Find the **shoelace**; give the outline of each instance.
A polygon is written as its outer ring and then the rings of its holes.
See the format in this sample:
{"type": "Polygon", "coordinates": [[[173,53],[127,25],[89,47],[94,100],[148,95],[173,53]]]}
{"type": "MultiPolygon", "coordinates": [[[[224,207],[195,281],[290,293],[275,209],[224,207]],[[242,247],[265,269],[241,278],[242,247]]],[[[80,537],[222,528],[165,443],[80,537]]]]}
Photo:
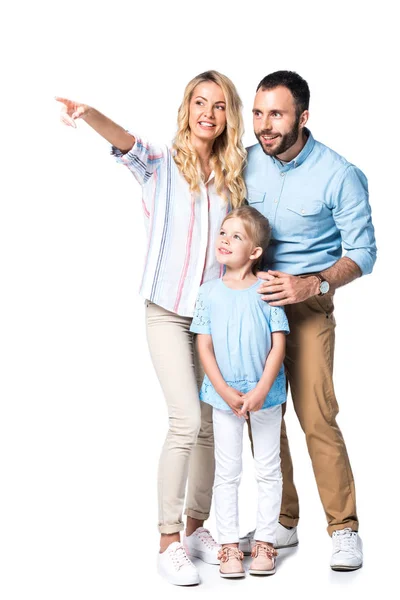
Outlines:
{"type": "Polygon", "coordinates": [[[274,557],[278,556],[278,553],[275,548],[267,544],[257,543],[256,542],[252,549],[251,556],[254,558],[260,555],[264,555],[268,557],[269,559],[273,559],[274,557]]]}
{"type": "Polygon", "coordinates": [[[177,571],[178,570],[184,566],[191,565],[191,561],[189,559],[183,546],[179,544],[179,546],[175,548],[176,549],[170,551],[173,564],[177,571]]]}
{"type": "Polygon", "coordinates": [[[197,529],[197,534],[200,540],[210,549],[212,549],[220,546],[214,539],[208,529],[202,528],[197,529]]]}
{"type": "Polygon", "coordinates": [[[244,555],[242,551],[241,551],[237,548],[228,546],[224,546],[219,552],[218,555],[218,559],[222,562],[227,562],[231,559],[237,559],[241,561],[244,559],[244,555]]]}
{"type": "Polygon", "coordinates": [[[334,552],[341,551],[351,551],[355,549],[357,537],[357,533],[353,531],[349,528],[344,528],[346,529],[334,531],[333,534],[334,552]]]}

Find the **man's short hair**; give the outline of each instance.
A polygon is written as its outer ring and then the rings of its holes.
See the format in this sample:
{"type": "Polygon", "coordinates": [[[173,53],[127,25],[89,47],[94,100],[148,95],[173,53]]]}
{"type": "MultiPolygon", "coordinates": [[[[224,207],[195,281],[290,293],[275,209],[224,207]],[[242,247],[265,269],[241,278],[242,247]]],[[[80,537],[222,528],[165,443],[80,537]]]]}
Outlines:
{"type": "Polygon", "coordinates": [[[270,90],[280,86],[286,87],[291,93],[294,99],[296,107],[296,111],[298,118],[302,113],[303,111],[308,110],[309,106],[310,92],[307,82],[299,75],[295,72],[281,70],[283,71],[277,71],[268,75],[261,80],[257,88],[257,93],[260,89],[265,90],[270,90]]]}

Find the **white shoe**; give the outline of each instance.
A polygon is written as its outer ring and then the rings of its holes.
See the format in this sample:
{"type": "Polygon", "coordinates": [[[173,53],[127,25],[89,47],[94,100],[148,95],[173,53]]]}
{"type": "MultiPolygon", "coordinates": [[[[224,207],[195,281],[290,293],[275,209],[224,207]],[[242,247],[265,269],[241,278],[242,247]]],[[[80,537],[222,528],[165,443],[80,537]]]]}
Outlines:
{"type": "Polygon", "coordinates": [[[196,568],[188,557],[182,544],[178,542],[172,542],[164,552],[158,554],[158,573],[162,576],[170,583],[176,585],[195,585],[200,583],[200,578],[196,568]]]}
{"type": "Polygon", "coordinates": [[[214,539],[208,530],[203,527],[199,527],[189,536],[183,535],[183,544],[188,555],[192,557],[197,557],[209,564],[214,564],[219,565],[220,561],[218,558],[218,554],[221,549],[221,547],[214,539]]]}
{"type": "Polygon", "coordinates": [[[349,571],[358,569],[362,567],[363,561],[362,541],[357,532],[353,531],[349,528],[334,531],[332,535],[333,549],[330,565],[333,570],[338,571],[349,571]]]}
{"type": "Polygon", "coordinates": [[[245,556],[250,556],[252,551],[252,546],[253,546],[255,530],[251,530],[253,531],[248,532],[245,536],[240,538],[239,541],[239,550],[242,551],[245,556]]]}
{"type": "MultiPolygon", "coordinates": [[[[297,527],[293,527],[292,529],[288,529],[279,523],[278,524],[276,534],[276,543],[274,544],[274,548],[279,549],[283,548],[292,547],[298,545],[297,527]]],[[[252,550],[254,539],[255,529],[247,534],[239,540],[239,548],[246,556],[250,555],[252,550]]]]}
{"type": "Polygon", "coordinates": [[[297,534],[297,526],[288,529],[279,523],[278,524],[276,534],[276,542],[273,546],[278,549],[292,547],[297,546],[299,542],[297,534]]]}

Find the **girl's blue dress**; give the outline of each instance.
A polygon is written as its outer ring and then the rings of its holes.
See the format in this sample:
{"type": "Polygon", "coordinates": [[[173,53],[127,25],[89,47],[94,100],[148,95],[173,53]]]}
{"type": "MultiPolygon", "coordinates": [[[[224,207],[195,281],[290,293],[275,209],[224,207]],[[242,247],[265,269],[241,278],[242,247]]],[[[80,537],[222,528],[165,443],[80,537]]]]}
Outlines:
{"type": "MultiPolygon", "coordinates": [[[[191,328],[192,332],[200,334],[211,334],[216,360],[224,380],[230,385],[243,393],[247,393],[255,387],[260,379],[264,370],[266,360],[271,348],[271,333],[279,331],[289,333],[288,320],[282,307],[270,307],[256,291],[262,281],[258,280],[255,284],[247,289],[235,290],[226,286],[221,278],[205,283],[200,287],[191,328]]],[[[277,377],[261,409],[283,404],[286,400],[286,384],[283,364],[277,377]]],[[[220,410],[231,410],[215,390],[206,374],[200,392],[200,399],[220,410]]]]}

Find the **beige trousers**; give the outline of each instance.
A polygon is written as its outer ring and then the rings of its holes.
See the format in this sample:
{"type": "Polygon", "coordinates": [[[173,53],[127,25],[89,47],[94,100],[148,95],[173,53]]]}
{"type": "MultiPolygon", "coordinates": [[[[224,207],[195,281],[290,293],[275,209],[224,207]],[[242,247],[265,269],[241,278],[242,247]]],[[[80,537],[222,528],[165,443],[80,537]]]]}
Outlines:
{"type": "MultiPolygon", "coordinates": [[[[335,336],[334,331],[335,327],[333,299],[331,295],[310,298],[306,301],[285,307],[290,327],[290,333],[287,337],[285,365],[295,411],[305,435],[319,493],[328,524],[328,531],[330,536],[334,530],[348,527],[358,531],[354,480],[344,440],[336,420],[339,408],[336,399],[332,380],[335,336]]],[[[283,491],[280,521],[285,526],[296,526],[299,518],[299,502],[293,479],[293,470],[284,419],[281,434],[281,464],[283,479],[283,491]]]]}
{"type": "Polygon", "coordinates": [[[166,534],[176,533],[183,529],[182,514],[186,488],[187,488],[185,515],[201,520],[207,519],[210,511],[214,473],[214,451],[212,417],[212,406],[199,401],[199,389],[204,376],[195,346],[195,335],[190,332],[191,318],[183,317],[168,311],[153,303],[146,301],[146,317],[147,337],[152,361],[167,403],[169,424],[169,428],[160,457],[158,475],[159,532],[166,534]]]}

